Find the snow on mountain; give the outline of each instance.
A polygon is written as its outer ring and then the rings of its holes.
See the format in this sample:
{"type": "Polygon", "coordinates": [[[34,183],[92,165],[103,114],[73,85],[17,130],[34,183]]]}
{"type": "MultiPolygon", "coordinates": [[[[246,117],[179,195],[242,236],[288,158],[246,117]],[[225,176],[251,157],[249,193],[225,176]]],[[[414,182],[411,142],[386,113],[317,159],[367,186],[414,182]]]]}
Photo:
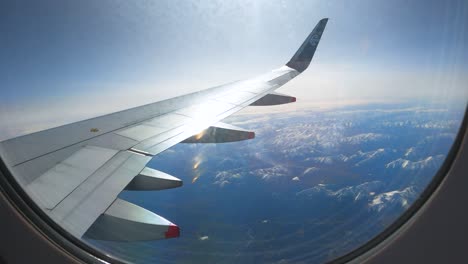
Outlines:
{"type": "Polygon", "coordinates": [[[406,157],[408,157],[414,154],[415,150],[415,147],[411,147],[407,149],[404,155],[406,157]]]}
{"type": "Polygon", "coordinates": [[[406,149],[402,158],[406,159],[407,160],[419,160],[427,156],[436,154],[437,153],[433,153],[432,148],[428,148],[428,145],[424,144],[425,145],[418,144],[414,146],[412,146],[406,149]]]}
{"type": "Polygon", "coordinates": [[[365,142],[371,142],[380,140],[388,138],[388,136],[382,134],[376,133],[361,133],[363,134],[359,134],[347,137],[341,138],[340,141],[341,143],[345,143],[354,145],[361,144],[365,142]]]}
{"type": "Polygon", "coordinates": [[[267,168],[258,169],[251,172],[254,175],[260,177],[264,180],[271,180],[280,177],[290,176],[290,174],[286,166],[280,165],[275,165],[275,166],[267,168]]]}
{"type": "Polygon", "coordinates": [[[417,128],[432,129],[446,129],[451,126],[453,122],[449,122],[452,120],[432,120],[430,121],[418,124],[416,124],[413,126],[417,128]]]}
{"type": "Polygon", "coordinates": [[[217,172],[215,176],[215,181],[212,183],[221,187],[225,187],[224,186],[233,182],[237,180],[237,181],[241,179],[242,179],[242,174],[234,171],[219,171],[221,172],[217,172]]]}
{"type": "Polygon", "coordinates": [[[319,194],[323,194],[330,197],[334,197],[341,201],[341,200],[350,199],[356,201],[364,199],[368,199],[369,195],[373,195],[377,192],[380,192],[385,185],[382,181],[373,181],[371,182],[367,182],[354,186],[349,186],[339,189],[335,191],[331,190],[326,184],[319,184],[315,186],[301,191],[295,194],[296,196],[309,197],[319,194]]]}
{"type": "Polygon", "coordinates": [[[326,196],[332,197],[334,193],[333,191],[329,190],[325,184],[319,184],[310,188],[300,191],[296,193],[296,197],[307,198],[312,198],[318,195],[322,194],[326,196]]]}
{"type": "Polygon", "coordinates": [[[401,190],[397,190],[383,193],[376,195],[374,197],[368,205],[370,209],[379,212],[384,209],[389,207],[396,206],[400,206],[405,209],[407,209],[412,201],[416,198],[417,194],[414,187],[410,186],[405,188],[401,190]]]}
{"type": "Polygon", "coordinates": [[[317,148],[324,149],[329,149],[336,148],[340,144],[339,139],[343,137],[342,132],[345,128],[338,124],[331,124],[322,120],[318,121],[315,120],[311,123],[300,123],[282,127],[272,133],[272,140],[268,140],[270,144],[274,145],[280,152],[293,155],[299,153],[302,155],[308,154],[317,148]]]}
{"type": "Polygon", "coordinates": [[[372,194],[378,192],[384,187],[384,183],[380,181],[374,181],[370,182],[365,182],[365,183],[354,186],[350,186],[340,189],[333,194],[336,198],[340,200],[347,199],[354,199],[354,201],[362,200],[364,199],[368,199],[372,194]]]}
{"type": "Polygon", "coordinates": [[[314,161],[318,163],[330,165],[333,163],[334,157],[332,156],[326,156],[324,157],[318,157],[311,159],[314,161]]]}
{"type": "Polygon", "coordinates": [[[416,161],[411,161],[406,159],[400,158],[396,160],[389,162],[384,166],[388,169],[399,169],[410,170],[433,169],[438,169],[442,163],[446,156],[442,155],[437,155],[435,156],[430,156],[422,160],[416,161]]]}
{"type": "Polygon", "coordinates": [[[372,151],[365,152],[359,151],[355,154],[350,157],[352,159],[361,159],[357,162],[356,162],[355,166],[361,166],[369,162],[372,162],[377,159],[384,156],[386,154],[386,150],[383,148],[379,148],[379,149],[372,151]]]}
{"type": "Polygon", "coordinates": [[[309,158],[305,160],[311,160],[317,163],[323,164],[330,165],[336,162],[351,162],[355,163],[355,166],[361,166],[371,162],[375,162],[379,159],[387,156],[388,152],[385,148],[378,148],[380,149],[364,152],[360,150],[352,155],[348,156],[341,154],[336,155],[332,156],[321,156],[313,158],[309,158]]]}
{"type": "Polygon", "coordinates": [[[319,170],[319,168],[315,167],[310,167],[306,169],[305,169],[303,173],[303,176],[313,175],[317,173],[319,170]]]}
{"type": "Polygon", "coordinates": [[[338,201],[352,201],[354,202],[363,201],[367,202],[369,210],[379,212],[384,209],[399,206],[406,209],[417,196],[417,192],[413,186],[407,187],[401,190],[398,190],[383,192],[386,184],[380,181],[374,181],[370,182],[366,182],[355,186],[350,186],[342,188],[336,191],[331,190],[326,184],[319,184],[311,188],[306,189],[296,193],[296,197],[310,199],[314,199],[321,195],[322,196],[330,198],[334,198],[338,201]]]}

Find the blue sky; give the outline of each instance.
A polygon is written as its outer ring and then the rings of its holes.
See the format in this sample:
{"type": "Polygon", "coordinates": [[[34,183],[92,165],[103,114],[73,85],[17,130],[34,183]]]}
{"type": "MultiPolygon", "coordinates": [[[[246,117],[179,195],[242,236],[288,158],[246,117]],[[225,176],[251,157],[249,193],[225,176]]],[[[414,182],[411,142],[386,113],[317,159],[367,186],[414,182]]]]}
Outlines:
{"type": "Polygon", "coordinates": [[[286,63],[319,19],[329,17],[329,22],[311,67],[305,73],[285,86],[281,91],[295,95],[302,101],[380,101],[418,99],[448,102],[456,98],[465,102],[468,95],[468,1],[378,1],[372,0],[352,1],[162,1],[56,1],[1,1],[0,6],[0,78],[1,82],[0,121],[5,125],[1,132],[4,138],[159,100],[220,84],[257,75],[286,63]]]}

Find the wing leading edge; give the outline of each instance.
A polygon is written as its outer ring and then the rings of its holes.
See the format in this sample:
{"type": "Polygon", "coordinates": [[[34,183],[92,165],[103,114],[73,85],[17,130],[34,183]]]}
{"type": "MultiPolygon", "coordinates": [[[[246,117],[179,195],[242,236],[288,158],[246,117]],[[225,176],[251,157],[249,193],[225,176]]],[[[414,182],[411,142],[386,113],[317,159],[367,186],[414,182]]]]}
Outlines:
{"type": "Polygon", "coordinates": [[[235,82],[174,98],[34,133],[0,142],[0,149],[3,158],[18,182],[45,213],[72,235],[92,239],[126,241],[149,240],[179,237],[180,231],[178,227],[166,219],[154,213],[117,197],[122,190],[138,191],[143,190],[160,190],[182,186],[182,180],[145,166],[152,157],[178,143],[218,143],[238,141],[254,138],[254,132],[218,122],[228,116],[248,106],[274,105],[295,102],[296,97],[275,93],[274,91],[304,71],[311,62],[328,20],[325,18],[320,21],[286,65],[263,75],[246,80],[235,82]]]}

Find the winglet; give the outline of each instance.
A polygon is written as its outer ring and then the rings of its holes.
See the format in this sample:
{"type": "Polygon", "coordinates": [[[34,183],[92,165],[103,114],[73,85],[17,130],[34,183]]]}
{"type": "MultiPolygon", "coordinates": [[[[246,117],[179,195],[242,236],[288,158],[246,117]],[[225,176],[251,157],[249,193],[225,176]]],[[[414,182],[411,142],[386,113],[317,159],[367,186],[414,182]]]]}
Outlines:
{"type": "Polygon", "coordinates": [[[328,18],[322,18],[318,23],[313,30],[293,56],[290,60],[286,65],[291,68],[292,68],[302,73],[309,65],[311,61],[320,40],[328,20],[328,18]]]}

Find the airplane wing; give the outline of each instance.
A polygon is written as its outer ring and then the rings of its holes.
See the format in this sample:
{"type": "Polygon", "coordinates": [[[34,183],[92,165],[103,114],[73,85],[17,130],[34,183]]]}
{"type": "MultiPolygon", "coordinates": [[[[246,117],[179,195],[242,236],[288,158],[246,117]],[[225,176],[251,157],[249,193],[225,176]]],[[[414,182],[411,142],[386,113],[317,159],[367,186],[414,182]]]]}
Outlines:
{"type": "Polygon", "coordinates": [[[67,231],[76,237],[104,240],[127,241],[148,240],[179,237],[179,228],[168,220],[148,210],[118,198],[119,193],[123,190],[160,190],[182,186],[182,180],[146,166],[152,157],[178,143],[215,143],[239,141],[253,138],[255,133],[219,121],[250,105],[273,105],[294,102],[296,98],[272,92],[298,75],[307,68],[314,54],[328,20],[324,18],[319,22],[289,62],[284,66],[263,75],[243,81],[239,81],[174,98],[86,120],[3,141],[0,145],[6,163],[19,183],[27,193],[47,215],[67,231]]]}

